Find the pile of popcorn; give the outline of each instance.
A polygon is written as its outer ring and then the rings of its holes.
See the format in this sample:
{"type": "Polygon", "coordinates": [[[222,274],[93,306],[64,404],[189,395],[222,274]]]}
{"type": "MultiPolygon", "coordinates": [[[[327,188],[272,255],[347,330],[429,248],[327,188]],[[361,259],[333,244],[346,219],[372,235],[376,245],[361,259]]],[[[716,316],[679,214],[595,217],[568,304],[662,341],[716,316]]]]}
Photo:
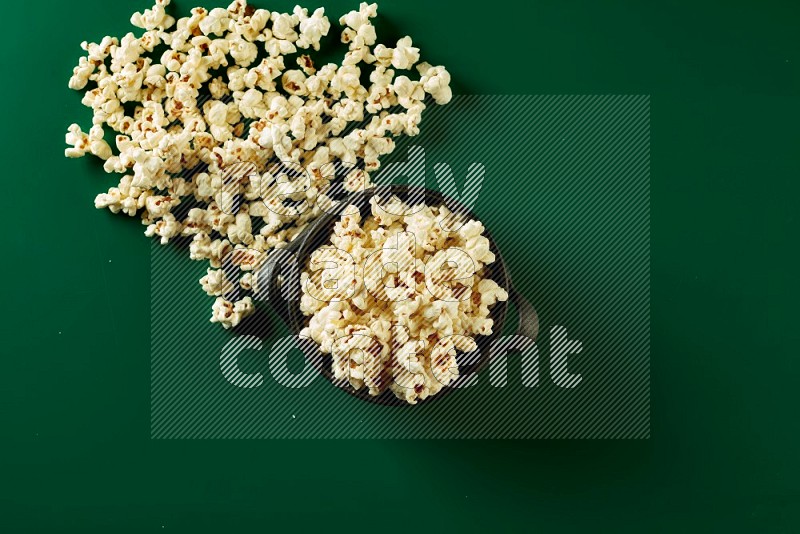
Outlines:
{"type": "MultiPolygon", "coordinates": [[[[341,63],[316,64],[311,54],[319,50],[332,25],[321,7],[312,12],[298,6],[289,14],[250,7],[245,0],[236,0],[226,8],[193,8],[190,16],[176,20],[166,11],[171,0],[156,0],[155,6],[131,17],[131,24],[145,31],[137,37],[133,33],[81,45],[86,54],[75,68],[68,87],[86,91],[81,102],[93,111],[92,125],[86,133],[77,123],[68,127],[66,156],[73,158],[91,154],[104,160],[104,171],[121,175],[118,185],[97,196],[94,206],[142,218],[148,236],[157,236],[163,245],[176,237],[189,237],[191,259],[208,261],[211,267],[200,283],[216,299],[211,320],[229,328],[254,311],[250,296],[233,302],[221,296],[232,282],[219,269],[229,257],[246,271],[271,250],[284,247],[333,203],[335,179],[341,179],[345,192],[371,187],[370,174],[380,167],[379,157],[393,151],[395,135],[417,135],[426,100],[445,105],[452,98],[447,70],[423,62],[410,37],[401,38],[392,48],[378,43],[372,20],[377,14],[377,4],[364,4],[340,18],[341,41],[348,48],[341,63]],[[336,170],[342,162],[350,165],[345,176],[336,170]],[[112,145],[105,139],[115,134],[112,145]]],[[[249,271],[238,281],[244,289],[253,289],[249,271]]]]}
{"type": "Polygon", "coordinates": [[[423,204],[410,207],[395,196],[383,202],[375,195],[371,200],[371,215],[362,220],[360,212],[353,206],[348,207],[336,223],[328,246],[323,246],[312,253],[302,273],[300,310],[311,319],[299,335],[319,344],[321,351],[332,356],[334,378],[359,390],[366,387],[370,395],[379,395],[388,388],[399,398],[413,404],[435,394],[459,376],[455,350],[470,352],[478,348],[473,336],[491,334],[493,325],[489,310],[495,303],[508,300],[508,292],[486,276],[486,266],[496,261],[481,223],[451,212],[445,207],[430,207],[423,204]]]}

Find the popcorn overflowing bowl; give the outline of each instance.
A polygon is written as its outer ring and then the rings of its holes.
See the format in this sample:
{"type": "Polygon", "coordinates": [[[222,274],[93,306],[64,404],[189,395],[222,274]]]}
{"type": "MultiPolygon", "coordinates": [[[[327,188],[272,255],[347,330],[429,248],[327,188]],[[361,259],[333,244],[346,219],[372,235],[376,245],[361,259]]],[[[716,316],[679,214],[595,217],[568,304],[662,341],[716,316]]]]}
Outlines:
{"type": "MultiPolygon", "coordinates": [[[[491,345],[501,336],[507,313],[507,299],[515,304],[519,317],[517,333],[534,340],[538,333],[538,318],[533,306],[514,290],[509,273],[498,248],[488,232],[482,232],[493,260],[480,269],[481,284],[495,288],[493,293],[506,295],[483,308],[488,317],[481,324],[486,326],[471,344],[467,341],[449,343],[436,332],[430,354],[419,362],[410,361],[401,354],[409,342],[408,335],[398,341],[396,331],[392,342],[383,343],[383,351],[365,328],[370,328],[380,336],[381,329],[375,327],[382,319],[376,312],[376,301],[365,307],[370,315],[360,322],[368,322],[369,326],[347,324],[348,309],[358,310],[353,306],[344,306],[344,315],[333,312],[339,318],[332,320],[331,309],[336,309],[337,305],[324,307],[317,323],[328,329],[335,322],[349,334],[349,346],[341,347],[344,352],[335,350],[337,339],[331,347],[320,343],[319,337],[308,332],[316,317],[309,317],[308,296],[303,288],[303,298],[296,298],[301,285],[308,286],[310,280],[307,273],[299,273],[320,250],[331,248],[331,238],[342,218],[350,214],[366,219],[373,211],[377,199],[405,199],[409,206],[443,207],[462,221],[478,221],[474,214],[459,203],[434,190],[406,185],[391,185],[367,189],[338,204],[336,210],[318,219],[286,248],[263,267],[260,279],[269,288],[267,302],[300,339],[299,345],[308,361],[328,380],[360,399],[384,405],[408,405],[429,397],[439,398],[446,392],[459,387],[489,363],[491,345]],[[437,373],[433,357],[437,350],[440,367],[437,373]],[[428,367],[427,375],[418,367],[424,362],[428,367]],[[284,260],[290,257],[295,259],[292,267],[284,260]]],[[[392,330],[399,328],[392,317],[392,330]]]]}
{"type": "Polygon", "coordinates": [[[176,18],[166,12],[171,0],[155,0],[154,6],[130,17],[132,25],[144,31],[80,44],[84,52],[69,81],[70,89],[85,91],[81,103],[92,109],[92,127],[85,133],[76,122],[67,128],[65,156],[75,158],[90,154],[104,161],[102,169],[120,180],[95,198],[95,207],[141,219],[146,234],[163,244],[189,237],[188,257],[210,265],[199,284],[214,300],[210,322],[233,329],[254,312],[253,296],[272,288],[272,303],[302,340],[308,357],[330,381],[348,383],[359,397],[386,404],[415,403],[456,386],[487,363],[491,345],[501,332],[510,297],[521,312],[520,332],[534,338],[537,328],[535,311],[512,289],[502,257],[481,223],[468,210],[434,191],[402,185],[373,189],[370,175],[381,168],[381,156],[393,153],[398,139],[418,135],[423,111],[432,104],[445,105],[453,98],[448,70],[422,61],[410,35],[386,44],[379,42],[373,21],[378,5],[364,3],[339,18],[339,43],[347,48],[340,62],[325,62],[315,53],[337,41],[326,38],[333,27],[323,7],[311,11],[298,5],[289,13],[266,10],[235,0],[226,8],[193,8],[188,16],[176,18]],[[333,262],[342,286],[313,267],[315,263],[331,263],[339,253],[346,262],[333,262]],[[342,190],[354,195],[337,214],[331,207],[342,190]],[[300,289],[303,295],[278,306],[276,292],[292,295],[287,289],[300,289]],[[379,195],[388,200],[391,210],[381,212],[379,195]],[[464,225],[461,229],[442,226],[451,222],[464,225]],[[327,296],[329,290],[353,294],[327,296]],[[355,256],[363,268],[359,279],[355,256]],[[397,263],[396,273],[383,267],[397,263]],[[239,300],[239,289],[250,293],[239,300]],[[406,206],[399,196],[412,198],[406,206]]]}

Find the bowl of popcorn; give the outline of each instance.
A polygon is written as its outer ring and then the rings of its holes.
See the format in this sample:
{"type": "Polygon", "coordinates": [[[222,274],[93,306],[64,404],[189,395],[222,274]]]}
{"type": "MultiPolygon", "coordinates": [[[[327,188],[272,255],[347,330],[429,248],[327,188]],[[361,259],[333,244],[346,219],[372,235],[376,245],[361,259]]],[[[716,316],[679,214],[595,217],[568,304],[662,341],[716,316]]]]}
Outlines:
{"type": "Polygon", "coordinates": [[[534,339],[538,333],[538,318],[532,306],[513,289],[508,271],[494,241],[475,215],[455,201],[429,189],[405,185],[372,187],[341,202],[335,211],[319,219],[264,269],[270,303],[300,338],[302,351],[327,379],[358,398],[386,405],[411,405],[458,388],[488,364],[491,346],[503,330],[509,299],[515,303],[519,317],[518,333],[534,339]]]}
{"type": "Polygon", "coordinates": [[[260,8],[235,0],[226,7],[196,7],[179,17],[170,0],[154,0],[154,6],[130,16],[135,32],[80,44],[83,51],[67,85],[84,94],[81,103],[92,110],[90,128],[74,123],[67,127],[65,156],[75,158],[90,155],[103,160],[103,170],[119,181],[95,197],[95,207],[140,219],[147,235],[161,243],[184,242],[189,258],[209,265],[199,285],[213,299],[210,321],[230,330],[254,314],[260,291],[296,282],[298,295],[280,304],[272,300],[300,339],[308,357],[331,380],[361,398],[386,404],[414,404],[457,387],[461,380],[487,363],[490,346],[502,329],[509,299],[516,301],[525,335],[536,336],[536,312],[512,290],[506,268],[494,242],[474,215],[435,191],[405,186],[375,187],[370,176],[381,168],[381,157],[393,153],[398,139],[418,135],[424,110],[451,102],[450,75],[444,67],[425,62],[409,35],[392,42],[379,42],[374,24],[378,4],[363,3],[332,21],[321,7],[312,11],[297,5],[290,13],[260,8]],[[343,48],[340,61],[328,60],[333,47],[343,48]],[[267,284],[259,277],[261,263],[267,260],[267,284]]]}

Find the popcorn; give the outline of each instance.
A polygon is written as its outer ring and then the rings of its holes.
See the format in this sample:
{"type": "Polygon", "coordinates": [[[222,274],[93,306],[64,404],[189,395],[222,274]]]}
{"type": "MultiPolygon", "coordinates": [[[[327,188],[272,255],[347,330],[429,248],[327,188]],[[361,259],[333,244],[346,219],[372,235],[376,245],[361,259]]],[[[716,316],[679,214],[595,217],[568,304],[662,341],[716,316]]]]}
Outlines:
{"type": "Polygon", "coordinates": [[[66,143],[73,146],[71,148],[65,149],[65,156],[72,158],[83,157],[87,151],[90,150],[90,144],[91,142],[88,134],[84,133],[77,124],[73,124],[68,128],[68,132],[66,135],[66,143]]]}
{"type": "Polygon", "coordinates": [[[146,236],[151,237],[156,235],[161,237],[160,242],[162,245],[168,243],[170,239],[181,234],[183,227],[182,223],[176,220],[175,216],[168,212],[163,218],[148,226],[145,232],[146,236]]]}
{"type": "Polygon", "coordinates": [[[238,65],[243,66],[248,66],[254,61],[258,54],[258,47],[254,44],[241,37],[237,37],[229,41],[229,52],[238,65]]]}
{"type": "Polygon", "coordinates": [[[140,41],[132,33],[128,33],[122,38],[117,46],[112,46],[110,50],[111,62],[110,71],[117,74],[124,66],[135,64],[144,50],[140,41]]]}
{"type": "Polygon", "coordinates": [[[96,64],[86,59],[88,58],[81,57],[79,63],[80,64],[73,69],[73,74],[69,81],[69,89],[79,90],[84,88],[88,83],[90,77],[96,68],[96,64]]]}
{"type": "Polygon", "coordinates": [[[391,63],[395,68],[408,70],[419,61],[420,56],[418,48],[412,47],[412,39],[407,36],[398,40],[396,48],[393,51],[391,63]]]}
{"type": "Polygon", "coordinates": [[[220,296],[231,291],[233,289],[233,285],[227,278],[224,269],[215,269],[209,268],[206,275],[200,281],[204,291],[210,296],[220,296]]]}
{"type": "Polygon", "coordinates": [[[283,57],[277,57],[264,58],[260,64],[246,72],[243,77],[243,81],[246,86],[250,88],[258,88],[264,91],[276,91],[276,86],[275,81],[281,74],[285,67],[283,57]]]}
{"type": "Polygon", "coordinates": [[[366,89],[360,83],[361,69],[355,65],[345,65],[338,70],[331,81],[330,87],[333,91],[338,93],[337,96],[343,91],[348,98],[364,101],[366,95],[366,89]]]}
{"type": "Polygon", "coordinates": [[[357,31],[363,26],[367,25],[371,25],[370,19],[377,16],[377,3],[369,4],[362,2],[359,7],[359,11],[352,11],[344,15],[339,19],[339,23],[357,31]]]}
{"type": "Polygon", "coordinates": [[[301,48],[306,49],[310,47],[318,51],[320,48],[320,41],[322,37],[327,36],[330,29],[330,23],[324,15],[324,8],[317,8],[309,18],[307,9],[296,6],[294,9],[294,15],[299,19],[299,25],[300,35],[297,41],[297,46],[301,48]]]}
{"type": "Polygon", "coordinates": [[[270,20],[271,14],[269,11],[261,9],[254,9],[246,4],[244,1],[234,1],[228,9],[232,16],[228,29],[232,33],[241,35],[247,40],[252,42],[265,40],[266,35],[270,30],[265,28],[270,20]]]}
{"type": "Polygon", "coordinates": [[[418,65],[418,71],[421,75],[420,81],[425,91],[432,96],[437,104],[442,105],[447,104],[452,98],[452,91],[450,87],[450,75],[444,67],[431,67],[428,63],[418,65]]]}
{"type": "Polygon", "coordinates": [[[175,22],[174,18],[167,14],[165,9],[171,2],[171,0],[157,0],[153,8],[146,10],[142,13],[134,13],[130,20],[131,24],[137,27],[147,30],[151,30],[155,29],[164,30],[172,26],[175,22]]]}
{"type": "Polygon", "coordinates": [[[199,22],[199,29],[205,36],[212,35],[222,36],[228,29],[230,20],[229,13],[226,9],[219,8],[215,8],[210,11],[208,15],[199,22]]]}
{"type": "Polygon", "coordinates": [[[494,261],[480,222],[464,220],[444,207],[415,206],[411,209],[396,196],[385,200],[373,196],[370,216],[363,220],[355,207],[348,208],[334,227],[329,243],[312,253],[301,275],[300,311],[310,319],[300,334],[315,341],[323,352],[332,354],[332,369],[335,379],[346,380],[356,389],[367,388],[370,395],[378,395],[389,389],[399,398],[413,404],[435,394],[458,377],[456,350],[470,352],[477,348],[473,335],[492,334],[491,306],[508,299],[508,293],[491,279],[486,278],[486,266],[494,261]],[[462,223],[458,232],[445,232],[441,224],[455,220],[462,223]]]}
{"type": "Polygon", "coordinates": [[[418,82],[413,81],[405,76],[399,76],[394,80],[393,89],[397,96],[397,103],[406,108],[412,107],[415,103],[423,99],[425,92],[423,86],[418,82]]]}
{"type": "Polygon", "coordinates": [[[208,87],[212,98],[217,99],[221,99],[230,94],[230,90],[225,82],[224,82],[222,77],[216,77],[209,83],[208,87]]]}
{"type": "Polygon", "coordinates": [[[256,89],[252,88],[243,93],[239,92],[234,94],[234,98],[240,94],[239,101],[238,100],[239,109],[244,117],[254,119],[264,116],[267,112],[267,108],[264,102],[263,93],[256,89]]]}
{"type": "MultiPolygon", "coordinates": [[[[332,27],[323,7],[310,11],[297,5],[290,14],[253,8],[244,0],[235,0],[226,8],[193,8],[188,16],[176,18],[166,12],[171,0],[155,0],[153,7],[131,15],[131,24],[144,31],[139,35],[105,36],[97,43],[80,43],[84,53],[69,78],[69,88],[86,91],[81,102],[92,110],[92,124],[86,132],[74,123],[67,130],[65,156],[73,158],[91,154],[103,160],[104,171],[121,175],[117,184],[95,198],[95,206],[142,219],[146,235],[164,242],[190,236],[189,256],[218,269],[230,254],[236,254],[241,289],[258,293],[259,287],[250,270],[274,249],[285,247],[335,202],[330,196],[334,180],[340,180],[347,192],[372,187],[370,174],[380,167],[380,157],[393,151],[395,135],[417,135],[427,94],[440,104],[451,99],[447,70],[419,62],[419,51],[406,36],[391,49],[378,44],[373,20],[377,15],[377,4],[361,3],[358,9],[342,15],[340,40],[348,46],[341,63],[321,63],[315,56],[332,27]],[[271,167],[275,160],[304,167],[304,183],[283,180],[271,167]],[[336,163],[364,164],[335,176],[332,170],[336,163]],[[395,73],[416,66],[420,76],[419,82],[395,73]],[[228,170],[241,164],[250,170],[235,175],[228,170]],[[103,139],[110,128],[115,134],[111,145],[103,139]],[[300,52],[289,66],[284,57],[300,52]],[[369,87],[362,86],[362,75],[369,78],[369,87]],[[283,199],[291,199],[296,204],[284,207],[283,199]],[[192,209],[175,209],[189,201],[192,209]]],[[[230,302],[216,299],[212,320],[229,329],[253,312],[251,301],[230,302]]],[[[387,388],[387,375],[370,372],[386,355],[363,362],[358,380],[375,392],[387,388]]],[[[200,285],[214,296],[234,282],[210,270],[200,285]]],[[[478,235],[466,238],[482,261],[490,261],[490,253],[478,235]]],[[[370,232],[346,241],[351,253],[363,254],[370,232]]],[[[422,246],[427,252],[444,240],[432,229],[422,246]]],[[[396,223],[424,229],[424,223],[415,219],[396,223]]],[[[419,303],[402,307],[402,312],[414,315],[419,303]]],[[[343,310],[348,322],[356,312],[343,310]]]]}
{"type": "Polygon", "coordinates": [[[226,329],[237,326],[242,320],[253,313],[254,309],[251,297],[245,297],[241,300],[234,302],[227,301],[222,297],[217,297],[212,307],[213,313],[211,318],[211,322],[219,323],[226,329]]]}
{"type": "Polygon", "coordinates": [[[295,70],[288,70],[283,75],[281,81],[283,87],[285,91],[292,95],[302,95],[307,93],[307,89],[305,85],[306,76],[301,71],[295,70]]]}
{"type": "Polygon", "coordinates": [[[252,234],[251,219],[248,213],[240,213],[235,216],[235,221],[226,228],[223,235],[226,235],[231,242],[235,244],[241,243],[244,244],[249,245],[255,240],[252,234]]]}
{"type": "Polygon", "coordinates": [[[398,40],[395,48],[389,48],[381,44],[376,46],[374,52],[375,59],[381,66],[386,67],[392,66],[398,69],[409,70],[418,62],[420,58],[419,49],[412,46],[412,40],[409,35],[398,40]]]}

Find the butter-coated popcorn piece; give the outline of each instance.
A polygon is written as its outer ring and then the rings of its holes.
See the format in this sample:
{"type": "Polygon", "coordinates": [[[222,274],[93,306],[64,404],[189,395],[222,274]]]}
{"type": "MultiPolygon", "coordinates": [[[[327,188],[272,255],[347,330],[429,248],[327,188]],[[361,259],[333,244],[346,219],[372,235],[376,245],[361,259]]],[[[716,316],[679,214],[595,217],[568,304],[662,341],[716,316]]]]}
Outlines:
{"type": "Polygon", "coordinates": [[[105,160],[109,159],[112,155],[112,149],[104,139],[103,137],[104,133],[103,128],[99,125],[96,124],[92,126],[88,135],[89,143],[89,152],[99,158],[105,160]]]}
{"type": "Polygon", "coordinates": [[[144,33],[139,39],[139,43],[144,52],[153,52],[154,49],[163,42],[160,31],[156,30],[149,30],[144,33]]]}
{"type": "Polygon", "coordinates": [[[302,95],[307,94],[307,89],[305,84],[306,78],[305,74],[299,70],[294,69],[285,71],[281,79],[281,84],[285,91],[292,95],[302,95]]]}
{"type": "Polygon", "coordinates": [[[78,124],[71,124],[66,135],[66,143],[72,146],[71,148],[65,149],[65,156],[72,158],[83,157],[90,149],[91,141],[88,134],[83,132],[78,124]]]}
{"type": "Polygon", "coordinates": [[[308,76],[312,75],[316,73],[316,69],[314,65],[313,59],[307,54],[303,54],[296,59],[297,64],[306,75],[308,76]]]}
{"type": "Polygon", "coordinates": [[[271,57],[277,57],[295,53],[297,50],[293,42],[289,40],[270,37],[264,42],[264,47],[271,57]]]}
{"type": "Polygon", "coordinates": [[[479,301],[481,305],[490,306],[499,301],[504,301],[508,299],[508,293],[495,282],[489,279],[483,279],[478,283],[477,292],[479,293],[480,297],[479,301]]]}
{"type": "Polygon", "coordinates": [[[253,313],[254,309],[251,297],[246,297],[234,303],[220,296],[215,301],[212,307],[212,317],[209,321],[219,323],[226,329],[237,326],[242,320],[253,313]]]}
{"type": "Polygon", "coordinates": [[[210,296],[221,296],[231,291],[234,287],[232,282],[227,277],[224,269],[215,269],[209,268],[206,275],[200,279],[200,283],[204,291],[210,296]]]}
{"type": "Polygon", "coordinates": [[[257,46],[253,43],[241,37],[237,37],[229,41],[230,47],[229,52],[238,65],[247,67],[256,59],[258,52],[257,46]]]}
{"type": "Polygon", "coordinates": [[[144,234],[149,237],[156,236],[160,236],[160,240],[161,244],[167,244],[171,238],[181,235],[183,227],[182,223],[175,218],[173,214],[167,213],[163,218],[148,226],[144,234]]]}
{"type": "Polygon", "coordinates": [[[394,68],[407,70],[410,69],[419,61],[420,56],[418,48],[412,46],[412,41],[411,37],[407,36],[398,40],[397,44],[393,51],[392,56],[391,63],[394,68]]]}
{"type": "Polygon", "coordinates": [[[180,199],[159,195],[147,195],[144,206],[147,212],[146,217],[150,219],[157,219],[166,216],[174,206],[180,203],[180,199]]]}
{"type": "Polygon", "coordinates": [[[354,30],[358,30],[363,25],[371,24],[370,19],[377,16],[377,3],[367,4],[366,2],[362,2],[359,6],[359,11],[352,11],[340,17],[339,22],[341,25],[345,25],[354,30]]]}
{"type": "Polygon", "coordinates": [[[250,69],[244,74],[243,79],[244,84],[249,88],[257,88],[263,91],[271,92],[276,90],[276,85],[275,80],[280,77],[285,67],[282,55],[277,57],[272,57],[264,58],[257,66],[250,69]]]}
{"type": "Polygon", "coordinates": [[[110,67],[111,72],[117,73],[123,68],[128,65],[133,65],[140,57],[144,49],[139,39],[135,37],[132,33],[128,33],[120,40],[118,45],[112,45],[110,49],[110,54],[111,58],[110,67]]]}
{"type": "Polygon", "coordinates": [[[330,88],[337,93],[344,93],[348,98],[362,100],[366,97],[367,91],[360,83],[361,69],[355,65],[345,65],[339,68],[331,81],[330,88]]]}
{"type": "Polygon", "coordinates": [[[104,61],[109,56],[111,51],[111,47],[120,44],[117,38],[109,36],[104,36],[100,43],[90,43],[84,40],[81,44],[81,48],[87,52],[87,58],[90,62],[95,63],[104,61]]]}
{"type": "Polygon", "coordinates": [[[230,24],[230,14],[227,9],[219,8],[214,8],[209,12],[207,16],[200,20],[198,26],[201,32],[206,36],[210,35],[219,36],[223,35],[228,29],[230,24]]]}
{"type": "Polygon", "coordinates": [[[78,65],[74,67],[72,76],[69,81],[69,86],[71,89],[78,90],[83,89],[89,81],[90,77],[94,72],[97,65],[85,57],[81,57],[78,65]]]}
{"type": "Polygon", "coordinates": [[[452,91],[449,85],[451,80],[449,72],[443,67],[431,67],[425,63],[425,66],[418,69],[421,75],[420,82],[424,89],[424,91],[432,96],[437,104],[442,105],[447,104],[452,98],[452,91]]]}
{"type": "Polygon", "coordinates": [[[217,99],[221,99],[230,94],[230,90],[220,75],[211,81],[208,86],[212,98],[217,99]]]}
{"type": "Polygon", "coordinates": [[[175,23],[175,19],[167,13],[165,8],[171,3],[171,0],[156,0],[155,4],[152,8],[144,10],[142,13],[137,12],[133,14],[130,20],[131,24],[139,28],[150,30],[156,29],[165,30],[169,28],[175,23]]]}
{"type": "Polygon", "coordinates": [[[267,36],[265,32],[271,32],[266,28],[270,20],[272,14],[268,11],[263,9],[256,9],[251,6],[248,6],[244,0],[239,1],[237,0],[228,7],[228,10],[231,14],[231,22],[228,28],[231,33],[242,36],[247,40],[253,42],[265,40],[267,36]]]}
{"type": "Polygon", "coordinates": [[[292,42],[296,41],[299,36],[295,30],[299,22],[299,17],[295,14],[280,13],[274,12],[271,14],[272,26],[271,28],[272,34],[275,38],[292,42]]]}
{"type": "Polygon", "coordinates": [[[394,81],[392,87],[397,97],[398,104],[406,108],[412,107],[414,103],[424,99],[425,93],[423,86],[419,82],[410,80],[407,76],[398,76],[394,81]]]}
{"type": "Polygon", "coordinates": [[[297,46],[303,49],[312,48],[318,51],[320,48],[320,41],[322,37],[327,36],[330,29],[330,23],[328,19],[324,14],[324,8],[318,8],[309,17],[308,10],[299,6],[295,6],[293,13],[299,19],[299,37],[297,41],[297,46]]]}
{"type": "Polygon", "coordinates": [[[379,44],[375,46],[373,53],[375,60],[381,67],[387,68],[391,66],[394,55],[394,49],[387,47],[383,44],[379,44]]]}
{"type": "Polygon", "coordinates": [[[233,247],[227,239],[218,239],[212,240],[207,233],[202,232],[195,235],[190,245],[190,257],[194,260],[208,260],[211,267],[218,268],[222,266],[223,259],[232,251],[233,247]]]}
{"type": "Polygon", "coordinates": [[[238,92],[234,93],[234,98],[239,98],[238,103],[239,109],[244,117],[254,119],[262,116],[266,114],[267,107],[264,101],[264,96],[262,92],[254,88],[251,88],[244,92],[238,92]]]}
{"type": "Polygon", "coordinates": [[[252,243],[254,239],[252,232],[251,219],[249,214],[245,212],[237,214],[233,223],[226,227],[223,234],[234,244],[243,244],[248,245],[252,243]]]}
{"type": "Polygon", "coordinates": [[[126,198],[119,187],[111,187],[107,193],[102,193],[96,196],[94,203],[96,208],[107,208],[114,213],[117,213],[121,211],[123,206],[123,200],[126,198]]]}
{"type": "Polygon", "coordinates": [[[258,272],[246,272],[239,278],[239,284],[242,289],[246,291],[250,291],[257,295],[260,293],[261,289],[259,282],[258,272]]]}

